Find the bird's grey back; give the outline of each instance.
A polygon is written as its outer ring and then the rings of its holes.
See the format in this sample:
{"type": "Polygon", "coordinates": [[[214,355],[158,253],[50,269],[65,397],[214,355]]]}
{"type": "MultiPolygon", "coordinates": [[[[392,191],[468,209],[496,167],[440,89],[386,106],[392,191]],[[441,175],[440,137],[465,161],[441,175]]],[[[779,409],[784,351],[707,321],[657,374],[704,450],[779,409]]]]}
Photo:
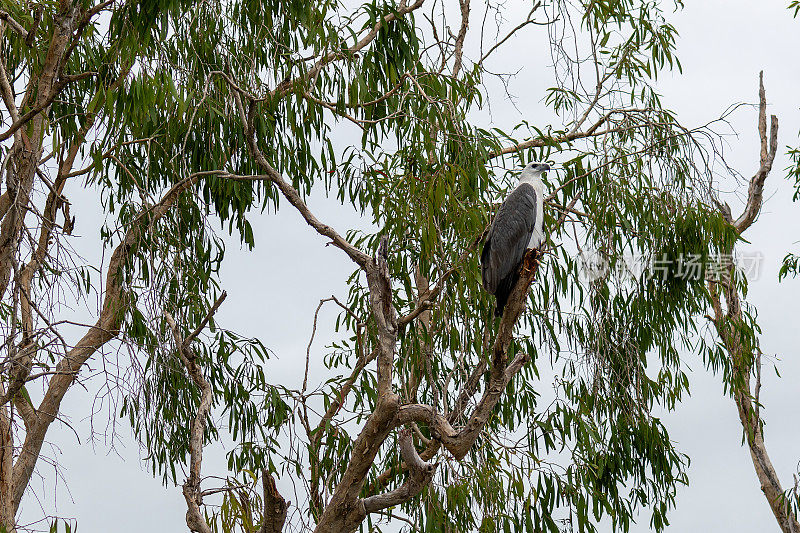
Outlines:
{"type": "Polygon", "coordinates": [[[494,294],[500,281],[509,275],[513,270],[517,268],[523,257],[536,223],[536,211],[537,195],[536,191],[530,184],[522,183],[511,193],[503,203],[496,214],[491,227],[481,256],[483,285],[486,290],[494,294]]]}

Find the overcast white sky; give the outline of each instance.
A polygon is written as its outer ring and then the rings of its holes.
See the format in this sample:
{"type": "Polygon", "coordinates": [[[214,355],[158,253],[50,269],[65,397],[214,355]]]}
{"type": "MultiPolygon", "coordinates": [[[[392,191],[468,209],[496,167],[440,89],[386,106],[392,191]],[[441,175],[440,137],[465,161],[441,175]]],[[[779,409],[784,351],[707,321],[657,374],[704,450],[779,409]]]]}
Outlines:
{"type": "MultiPolygon", "coordinates": [[[[684,125],[708,123],[734,102],[757,102],[757,73],[763,68],[770,111],[781,119],[780,146],[800,144],[800,60],[800,20],[792,19],[784,1],[707,0],[691,3],[670,18],[679,31],[678,53],[683,65],[683,75],[664,75],[659,85],[667,107],[676,110],[684,125]]],[[[343,255],[312,232],[293,211],[287,209],[278,215],[255,217],[254,228],[257,246],[253,252],[243,251],[231,240],[222,277],[229,296],[218,316],[221,323],[242,333],[260,337],[278,356],[268,365],[270,381],[290,384],[302,381],[302,361],[318,299],[334,294],[344,297],[344,281],[353,268],[343,255]],[[279,252],[291,248],[292,256],[279,252]]],[[[733,401],[723,395],[720,379],[708,373],[699,358],[690,356],[685,361],[690,373],[692,395],[675,412],[664,415],[664,420],[679,449],[691,457],[690,486],[680,488],[668,531],[778,531],[755,477],[747,449],[741,446],[741,430],[733,401]]],[[[104,441],[89,442],[90,421],[73,418],[71,422],[81,440],[66,425],[54,425],[48,439],[60,448],[45,449],[60,462],[66,482],[53,492],[52,467],[41,466],[44,479],[34,485],[46,511],[77,518],[80,532],[183,531],[185,507],[179,488],[163,486],[146,471],[124,421],[119,426],[115,452],[104,441]]],[[[748,232],[752,244],[747,248],[764,254],[763,272],[751,286],[749,299],[759,310],[763,347],[783,377],[765,366],[762,395],[768,451],[785,487],[790,481],[800,459],[800,389],[796,386],[800,373],[796,304],[800,295],[800,281],[777,282],[777,270],[786,251],[800,248],[800,207],[791,203],[792,190],[784,175],[789,162],[781,149],[767,187],[767,200],[762,217],[748,232]]],[[[530,86],[544,88],[552,77],[542,74],[550,58],[535,56],[537,40],[529,34],[518,37],[495,58],[499,71],[521,70],[510,91],[518,96],[515,107],[499,98],[492,102],[492,124],[505,129],[524,118],[535,124],[543,93],[530,91],[530,86]]],[[[747,177],[756,170],[758,159],[755,109],[743,108],[732,117],[738,137],[730,137],[727,159],[747,177]]],[[[362,223],[333,202],[314,197],[309,203],[321,217],[341,230],[362,223]]],[[[63,413],[83,413],[95,391],[71,390],[62,409],[63,413]]],[[[210,449],[203,463],[204,474],[223,474],[227,471],[221,451],[210,449]]],[[[81,207],[77,231],[93,240],[97,229],[87,212],[92,206],[81,207]]],[[[316,355],[320,357],[335,311],[321,313],[316,355]]],[[[22,516],[32,519],[42,516],[35,498],[27,496],[22,516]]],[[[75,190],[66,192],[75,205],[91,197],[75,190]]],[[[646,515],[633,530],[649,531],[646,515]]],[[[103,413],[94,422],[105,425],[103,413]]]]}

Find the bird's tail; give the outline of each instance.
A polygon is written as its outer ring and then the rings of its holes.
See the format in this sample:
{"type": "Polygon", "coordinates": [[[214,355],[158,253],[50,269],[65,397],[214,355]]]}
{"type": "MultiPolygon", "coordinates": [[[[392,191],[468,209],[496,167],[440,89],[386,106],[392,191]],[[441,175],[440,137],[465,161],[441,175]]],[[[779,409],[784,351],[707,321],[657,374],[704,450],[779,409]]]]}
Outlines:
{"type": "Polygon", "coordinates": [[[519,278],[519,271],[516,267],[511,273],[499,282],[496,292],[495,291],[496,301],[495,316],[498,317],[502,316],[507,302],[510,295],[519,278]]]}

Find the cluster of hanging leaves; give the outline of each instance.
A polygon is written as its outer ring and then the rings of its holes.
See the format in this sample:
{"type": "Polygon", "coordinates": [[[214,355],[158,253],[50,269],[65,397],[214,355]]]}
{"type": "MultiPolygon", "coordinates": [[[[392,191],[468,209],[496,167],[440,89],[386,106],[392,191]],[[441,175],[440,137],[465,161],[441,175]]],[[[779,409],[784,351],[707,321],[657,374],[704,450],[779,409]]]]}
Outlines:
{"type": "MultiPolygon", "coordinates": [[[[794,181],[795,192],[793,198],[794,202],[800,200],[800,148],[789,149],[788,155],[790,156],[789,179],[794,181]]],[[[800,269],[800,256],[794,253],[789,253],[784,258],[783,263],[779,271],[779,278],[782,279],[788,276],[796,277],[800,269]]]]}
{"type": "MultiPolygon", "coordinates": [[[[794,186],[795,192],[793,198],[795,202],[800,200],[800,147],[789,149],[788,154],[790,161],[790,165],[788,168],[788,178],[794,182],[794,186]]],[[[793,253],[788,253],[784,258],[783,263],[779,271],[779,280],[789,276],[795,277],[800,271],[800,255],[793,253]]],[[[790,4],[788,8],[796,19],[800,14],[800,1],[794,0],[790,4]]]]}
{"type": "MultiPolygon", "coordinates": [[[[512,352],[524,351],[534,358],[509,386],[482,439],[462,462],[445,461],[431,487],[401,510],[425,531],[592,531],[605,517],[624,532],[641,509],[649,509],[652,528],[662,530],[688,460],[672,445],[664,425],[650,413],[656,405],[673,409],[689,386],[679,362],[684,349],[702,350],[695,320],[706,307],[704,275],[685,275],[692,265],[727,249],[734,235],[707,202],[707,185],[693,166],[695,143],[661,102],[650,84],[661,69],[681,67],[674,53],[676,33],[656,3],[633,0],[548,2],[546,8],[561,13],[559,24],[594,33],[601,70],[612,72],[613,88],[602,103],[639,112],[618,112],[605,124],[615,131],[583,141],[556,142],[590,97],[561,81],[541,97],[564,120],[562,125],[521,123],[509,131],[474,126],[467,118],[490,99],[481,66],[465,67],[456,78],[440,72],[431,38],[413,13],[382,26],[372,44],[355,55],[346,50],[396,7],[376,0],[350,10],[334,0],[196,2],[163,0],[116,6],[109,20],[92,23],[76,46],[66,72],[99,72],[74,84],[53,104],[50,133],[56,146],[74,139],[87,116],[99,116],[102,126],[84,154],[87,185],[98,189],[109,220],[101,235],[106,246],[118,245],[126,230],[169,189],[198,173],[217,169],[240,175],[257,174],[225,76],[256,98],[256,138],[267,159],[305,196],[316,184],[380,228],[376,233],[348,232],[350,241],[370,254],[383,234],[392,242],[390,266],[396,307],[402,314],[415,307],[415,268],[433,282],[454,268],[426,327],[412,325],[401,332],[396,364],[400,392],[413,380],[421,383],[413,398],[449,414],[472,369],[488,360],[487,339],[493,338],[492,299],[480,288],[478,253],[471,253],[513,178],[517,167],[530,161],[559,161],[564,171],[546,178],[555,198],[544,216],[552,247],[534,287],[512,352]],[[316,58],[337,54],[317,75],[280,92],[270,92],[285,81],[304,76],[316,58]],[[543,145],[496,159],[494,153],[529,136],[546,140],[543,145]],[[609,271],[588,279],[581,257],[599,256],[609,271]],[[627,257],[661,269],[620,273],[627,257]],[[567,223],[555,222],[575,198],[567,223]]],[[[280,208],[278,192],[264,181],[235,181],[205,174],[141,239],[122,273],[127,301],[122,336],[137,347],[141,362],[138,381],[122,406],[145,450],[154,474],[176,481],[176,465],[187,461],[188,425],[195,413],[200,395],[183,371],[162,316],[173,313],[185,335],[198,326],[219,294],[218,275],[225,253],[218,227],[255,246],[248,216],[280,208]]],[[[206,440],[217,440],[223,426],[237,445],[228,457],[231,473],[244,487],[263,467],[287,477],[305,478],[312,460],[317,484],[331,491],[344,468],[354,436],[352,423],[323,426],[318,448],[293,449],[300,422],[292,411],[297,393],[266,381],[269,352],[259,340],[243,338],[212,323],[211,331],[193,348],[213,390],[216,421],[208,426],[206,440]]],[[[336,323],[347,339],[332,346],[326,361],[332,376],[311,398],[323,411],[337,400],[342,379],[376,341],[365,288],[356,273],[349,280],[348,309],[336,323]]],[[[375,404],[376,378],[369,368],[361,374],[341,414],[361,422],[375,404]]],[[[224,532],[255,521],[241,510],[260,503],[229,492],[213,526],[224,532]]],[[[16,75],[38,72],[47,50],[27,50],[11,38],[5,52],[16,75]]],[[[400,457],[389,441],[366,482],[365,495],[383,484],[377,476],[386,470],[399,473],[400,457]]],[[[46,3],[42,28],[52,27],[52,5],[46,3]]],[[[554,51],[564,62],[573,60],[554,42],[554,51]]],[[[31,16],[2,1],[22,21],[31,16]]]]}

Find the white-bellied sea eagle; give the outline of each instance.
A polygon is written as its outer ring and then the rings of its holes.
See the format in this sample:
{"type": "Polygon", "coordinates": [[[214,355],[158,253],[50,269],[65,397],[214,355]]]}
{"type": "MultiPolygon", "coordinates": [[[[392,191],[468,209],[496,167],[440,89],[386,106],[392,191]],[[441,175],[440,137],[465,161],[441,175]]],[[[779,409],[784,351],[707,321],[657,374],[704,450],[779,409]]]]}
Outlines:
{"type": "Polygon", "coordinates": [[[539,250],[544,240],[543,221],[544,186],[540,174],[551,169],[548,164],[532,163],[526,166],[519,176],[519,184],[508,196],[499,209],[493,220],[481,254],[482,280],[484,289],[496,296],[497,304],[494,316],[501,316],[509,296],[519,277],[520,267],[527,249],[539,250]]]}

